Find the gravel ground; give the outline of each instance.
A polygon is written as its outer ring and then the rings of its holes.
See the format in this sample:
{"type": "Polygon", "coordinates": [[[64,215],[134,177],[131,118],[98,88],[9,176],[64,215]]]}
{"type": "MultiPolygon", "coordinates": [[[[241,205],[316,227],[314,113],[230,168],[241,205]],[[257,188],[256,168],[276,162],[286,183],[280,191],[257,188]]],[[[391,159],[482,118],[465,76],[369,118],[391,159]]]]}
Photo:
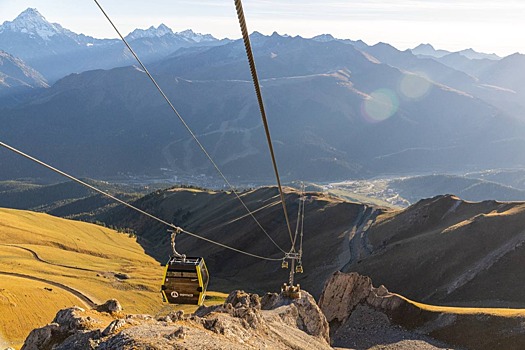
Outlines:
{"type": "Polygon", "coordinates": [[[367,349],[382,350],[421,350],[444,349],[457,349],[429,337],[412,331],[408,331],[399,326],[391,324],[386,315],[367,306],[359,305],[353,312],[348,320],[332,334],[332,344],[334,348],[339,350],[348,349],[363,350],[367,349]]]}

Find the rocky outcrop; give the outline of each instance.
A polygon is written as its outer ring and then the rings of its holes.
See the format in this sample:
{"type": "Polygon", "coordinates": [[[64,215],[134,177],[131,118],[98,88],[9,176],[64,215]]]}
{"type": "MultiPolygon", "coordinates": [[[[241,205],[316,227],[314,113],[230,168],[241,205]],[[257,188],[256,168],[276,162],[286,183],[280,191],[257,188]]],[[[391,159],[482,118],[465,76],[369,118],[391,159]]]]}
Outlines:
{"type": "MultiPolygon", "coordinates": [[[[374,289],[370,278],[356,273],[349,273],[335,272],[326,282],[319,301],[319,306],[330,323],[335,325],[344,323],[359,304],[367,304],[373,307],[377,307],[384,309],[392,310],[398,307],[404,301],[390,292],[383,286],[374,289]]],[[[336,331],[333,327],[331,331],[336,331]]]]}
{"type": "Polygon", "coordinates": [[[318,305],[324,313],[330,325],[332,345],[343,348],[366,349],[380,345],[385,349],[416,349],[463,348],[484,350],[493,349],[525,349],[525,331],[523,324],[525,317],[522,312],[510,317],[509,312],[498,313],[492,310],[431,307],[427,305],[418,304],[396,294],[389,292],[383,285],[375,289],[370,278],[354,273],[335,272],[326,282],[318,305]]]}
{"type": "Polygon", "coordinates": [[[32,331],[27,338],[22,349],[27,350],[34,350],[49,349],[53,348],[72,335],[79,333],[89,332],[91,330],[101,323],[101,320],[95,319],[91,317],[90,313],[83,309],[75,306],[71,308],[60,310],[56,315],[52,322],[46,326],[32,331]]]}
{"type": "Polygon", "coordinates": [[[23,350],[52,349],[56,350],[85,349],[230,349],[307,349],[317,350],[330,349],[328,322],[310,294],[303,291],[300,299],[291,300],[278,294],[268,294],[263,297],[241,291],[233,291],[228,297],[225,304],[199,308],[194,314],[186,315],[181,311],[175,311],[156,319],[148,315],[127,315],[122,312],[116,300],[109,301],[93,310],[86,310],[76,307],[60,310],[50,325],[32,331],[24,343],[23,350]]]}
{"type": "MultiPolygon", "coordinates": [[[[329,326],[325,316],[313,298],[309,293],[302,291],[300,299],[292,299],[285,297],[281,294],[273,293],[268,293],[261,299],[261,306],[263,310],[275,310],[280,315],[287,314],[292,315],[290,325],[296,324],[298,328],[310,335],[323,338],[326,342],[330,343],[329,332],[329,326]]],[[[285,320],[287,317],[283,317],[285,320]]]]}
{"type": "Polygon", "coordinates": [[[397,344],[392,348],[407,349],[436,349],[433,345],[436,341],[405,329],[393,321],[391,317],[405,313],[407,305],[405,300],[387,290],[384,286],[374,287],[370,278],[356,273],[347,273],[335,272],[326,282],[319,301],[319,306],[329,322],[332,345],[337,347],[367,349],[379,344],[397,344]]]}

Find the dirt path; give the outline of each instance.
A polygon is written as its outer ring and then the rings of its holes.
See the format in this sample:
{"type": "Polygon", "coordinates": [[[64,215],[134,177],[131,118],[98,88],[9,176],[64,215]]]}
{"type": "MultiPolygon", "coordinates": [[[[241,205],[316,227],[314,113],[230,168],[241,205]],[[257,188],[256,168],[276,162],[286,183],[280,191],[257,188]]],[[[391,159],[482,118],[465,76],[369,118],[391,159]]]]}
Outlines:
{"type": "Polygon", "coordinates": [[[9,244],[0,244],[1,245],[3,246],[15,248],[27,251],[32,254],[35,259],[40,262],[51,265],[65,268],[84,271],[102,273],[101,271],[94,270],[73,266],[71,266],[60,264],[55,263],[47,261],[41,258],[36,251],[32,250],[32,249],[21,246],[9,244]]]}
{"type": "Polygon", "coordinates": [[[91,298],[79,291],[61,283],[52,281],[34,276],[17,273],[2,271],[0,271],[0,275],[14,276],[20,278],[28,279],[45,283],[62,289],[74,295],[84,303],[87,307],[93,308],[97,306],[97,305],[91,298]]]}
{"type": "Polygon", "coordinates": [[[375,221],[380,211],[369,206],[364,206],[363,211],[359,215],[354,224],[353,232],[350,233],[349,238],[350,260],[346,263],[345,267],[358,262],[358,261],[367,257],[371,254],[371,250],[369,246],[367,234],[368,230],[375,221]]]}

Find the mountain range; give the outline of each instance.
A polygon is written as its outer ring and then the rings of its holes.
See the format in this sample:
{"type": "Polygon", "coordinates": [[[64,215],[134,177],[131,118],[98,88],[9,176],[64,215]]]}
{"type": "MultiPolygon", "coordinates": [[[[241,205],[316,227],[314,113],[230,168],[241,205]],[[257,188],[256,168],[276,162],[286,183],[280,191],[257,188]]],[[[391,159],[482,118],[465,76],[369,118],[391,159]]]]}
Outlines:
{"type": "MultiPolygon", "coordinates": [[[[525,89],[521,83],[525,65],[525,56],[516,54],[501,59],[469,50],[437,57],[419,49],[401,51],[385,43],[369,46],[362,41],[340,40],[327,34],[310,39],[274,34],[267,36],[254,32],[251,39],[282,175],[286,180],[304,179],[325,181],[397,173],[472,171],[489,168],[524,166],[525,156],[516,150],[525,146],[524,132],[525,89]],[[460,56],[456,63],[443,63],[447,55],[460,56]]],[[[96,39],[73,33],[56,24],[49,24],[35,9],[28,9],[12,22],[5,22],[0,28],[0,48],[22,59],[41,73],[53,86],[31,91],[13,101],[0,100],[1,139],[80,176],[99,178],[146,176],[182,177],[203,176],[216,179],[215,172],[141,70],[129,65],[133,63],[120,42],[96,39]]],[[[181,114],[225,173],[239,183],[267,182],[272,174],[256,100],[250,83],[250,73],[241,41],[221,40],[187,31],[176,33],[164,25],[131,32],[127,37],[181,114]]],[[[49,177],[49,173],[3,151],[0,158],[3,165],[0,178],[49,177]]]]}
{"type": "Polygon", "coordinates": [[[45,78],[38,72],[24,63],[21,59],[15,57],[4,51],[0,50],[0,97],[4,94],[16,95],[17,93],[37,88],[47,88],[49,86],[45,78]]]}
{"type": "MultiPolygon", "coordinates": [[[[100,68],[106,69],[129,65],[135,63],[134,59],[122,42],[116,39],[98,39],[82,34],[77,34],[56,23],[49,23],[35,8],[28,8],[13,20],[4,22],[0,27],[0,48],[21,59],[45,76],[48,81],[53,82],[69,74],[100,68]]],[[[132,44],[135,50],[146,63],[159,59],[183,47],[220,44],[229,41],[216,39],[209,34],[204,35],[188,30],[179,33],[175,33],[162,23],[156,28],[152,26],[145,30],[137,29],[127,35],[126,39],[132,44]]]]}

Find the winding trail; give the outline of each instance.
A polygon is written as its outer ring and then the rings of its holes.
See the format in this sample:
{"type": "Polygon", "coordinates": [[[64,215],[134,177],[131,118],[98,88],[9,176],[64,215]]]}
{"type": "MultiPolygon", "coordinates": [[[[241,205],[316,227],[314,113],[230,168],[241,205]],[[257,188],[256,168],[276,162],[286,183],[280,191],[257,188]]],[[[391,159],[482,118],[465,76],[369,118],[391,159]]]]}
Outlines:
{"type": "Polygon", "coordinates": [[[93,308],[97,306],[97,305],[91,298],[79,291],[75,289],[61,283],[52,281],[34,276],[17,273],[2,271],[0,271],[0,275],[4,275],[16,277],[21,278],[42,282],[62,289],[74,295],[84,303],[87,307],[93,308]]]}
{"type": "Polygon", "coordinates": [[[40,257],[37,252],[29,248],[28,248],[21,246],[9,244],[0,244],[2,246],[16,248],[27,251],[32,254],[35,259],[40,262],[51,265],[65,268],[84,271],[102,273],[101,271],[84,268],[74,266],[70,266],[51,262],[45,260],[40,257]]]}
{"type": "MultiPolygon", "coordinates": [[[[79,299],[87,306],[92,308],[98,305],[89,297],[80,291],[61,283],[29,275],[14,272],[0,271],[0,275],[4,275],[27,279],[42,282],[62,289],[74,295],[79,299]]],[[[47,264],[60,267],[77,270],[92,272],[98,272],[100,271],[73,266],[64,265],[51,262],[45,260],[40,257],[37,252],[29,248],[21,246],[9,244],[0,244],[2,246],[19,249],[26,251],[32,254],[33,258],[38,261],[47,264]]]]}

